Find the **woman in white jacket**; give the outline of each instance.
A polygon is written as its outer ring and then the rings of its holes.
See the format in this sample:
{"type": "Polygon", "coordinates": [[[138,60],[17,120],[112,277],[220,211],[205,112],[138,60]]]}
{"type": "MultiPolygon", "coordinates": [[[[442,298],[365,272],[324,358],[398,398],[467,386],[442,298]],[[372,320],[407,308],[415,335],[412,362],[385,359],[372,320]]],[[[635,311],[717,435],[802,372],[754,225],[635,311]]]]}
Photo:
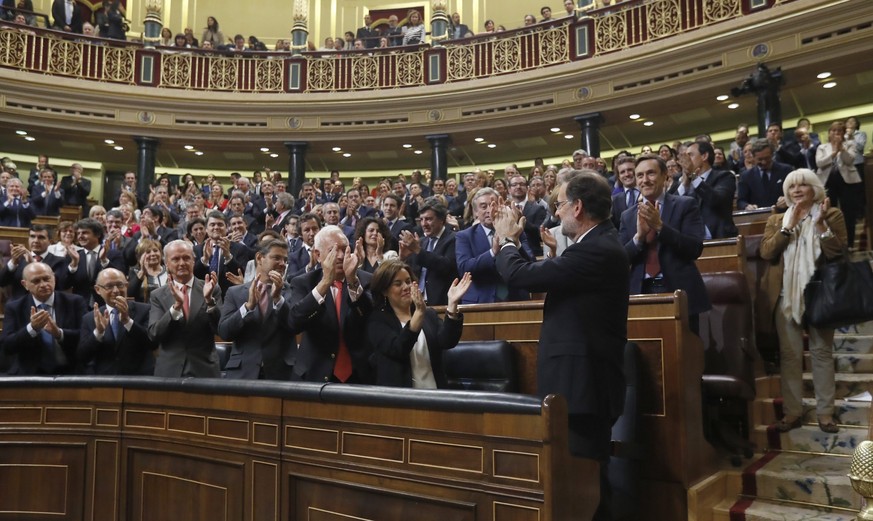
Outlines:
{"type": "Polygon", "coordinates": [[[832,204],[839,207],[844,215],[847,231],[848,244],[851,248],[854,244],[855,226],[856,221],[861,212],[864,196],[861,190],[861,178],[854,164],[856,155],[856,143],[852,140],[845,140],[846,127],[843,121],[834,121],[830,127],[828,133],[828,141],[820,145],[816,152],[817,175],[825,186],[832,204]]]}

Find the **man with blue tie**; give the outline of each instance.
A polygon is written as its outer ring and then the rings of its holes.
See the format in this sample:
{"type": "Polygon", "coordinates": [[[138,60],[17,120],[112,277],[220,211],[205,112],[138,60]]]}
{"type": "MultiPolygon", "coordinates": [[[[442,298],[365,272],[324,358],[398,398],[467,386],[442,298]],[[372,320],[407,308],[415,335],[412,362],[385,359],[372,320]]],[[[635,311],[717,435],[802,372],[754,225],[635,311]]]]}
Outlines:
{"type": "Polygon", "coordinates": [[[34,184],[31,191],[31,199],[36,215],[56,216],[60,215],[60,209],[63,204],[63,193],[58,183],[55,182],[55,173],[53,169],[47,167],[42,170],[39,175],[40,181],[34,184]]]}
{"type": "Polygon", "coordinates": [[[616,163],[616,176],[620,185],[613,193],[612,198],[612,210],[611,219],[616,229],[620,228],[620,218],[622,213],[629,208],[637,204],[637,200],[639,197],[639,191],[636,187],[635,171],[635,160],[633,156],[627,155],[619,159],[616,163]]]}
{"type": "Polygon", "coordinates": [[[0,204],[0,226],[29,228],[32,220],[36,215],[33,207],[23,191],[21,181],[17,178],[12,177],[8,181],[6,187],[6,200],[0,204]]]}
{"type": "Polygon", "coordinates": [[[148,336],[149,305],[126,300],[127,280],[122,271],[112,268],[106,268],[98,274],[95,290],[106,304],[102,307],[95,303],[92,310],[83,317],[78,352],[79,365],[87,372],[102,375],[154,375],[154,359],[153,352],[158,346],[148,336]]]}
{"type": "Polygon", "coordinates": [[[321,228],[321,222],[317,215],[312,213],[305,213],[299,217],[298,224],[298,238],[294,247],[289,253],[289,266],[287,270],[287,279],[289,283],[295,277],[303,274],[315,268],[316,263],[312,255],[312,251],[315,237],[321,228]]]}
{"type": "Polygon", "coordinates": [[[400,248],[400,256],[418,276],[420,288],[429,306],[448,304],[448,291],[452,283],[458,276],[455,258],[455,233],[444,226],[449,211],[437,198],[427,198],[420,209],[420,222],[424,237],[420,237],[407,230],[401,231],[400,248]]]}
{"type": "Polygon", "coordinates": [[[712,162],[715,155],[713,146],[707,140],[700,140],[688,145],[686,152],[691,163],[691,174],[683,172],[676,194],[693,197],[697,201],[705,227],[705,238],[709,239],[729,237],[736,237],[737,229],[733,222],[732,215],[733,202],[736,189],[736,180],[732,171],[713,169],[712,162]]]}
{"type": "Polygon", "coordinates": [[[752,144],[752,152],[757,166],[742,172],[738,189],[737,206],[738,210],[753,210],[766,207],[775,206],[779,209],[788,208],[783,193],[782,183],[786,176],[793,171],[794,167],[773,160],[773,145],[765,139],[759,139],[752,144]]]}
{"type": "Polygon", "coordinates": [[[87,310],[86,302],[78,295],[55,291],[55,277],[51,268],[42,262],[32,262],[24,268],[22,283],[29,294],[6,304],[0,344],[3,354],[13,359],[8,375],[52,375],[73,373],[76,366],[76,350],[79,340],[81,319],[87,310]]]}
{"type": "Polygon", "coordinates": [[[199,279],[205,279],[208,274],[215,273],[223,296],[231,285],[227,277],[227,273],[235,274],[244,270],[247,263],[251,258],[251,251],[243,244],[236,242],[231,242],[227,235],[227,218],[220,211],[214,210],[207,215],[207,230],[208,238],[203,245],[198,245],[193,248],[196,261],[193,274],[199,279]]]}

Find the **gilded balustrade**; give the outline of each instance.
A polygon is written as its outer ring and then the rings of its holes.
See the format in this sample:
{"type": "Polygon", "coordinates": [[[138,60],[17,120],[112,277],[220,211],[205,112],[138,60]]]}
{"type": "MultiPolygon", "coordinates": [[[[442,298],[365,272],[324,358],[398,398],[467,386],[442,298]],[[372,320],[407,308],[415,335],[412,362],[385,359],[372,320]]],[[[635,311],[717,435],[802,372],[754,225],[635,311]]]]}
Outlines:
{"type": "Polygon", "coordinates": [[[0,67],[105,82],[177,89],[264,93],[305,93],[391,89],[464,81],[498,75],[511,74],[588,58],[667,38],[779,5],[793,0],[709,0],[637,0],[590,11],[578,20],[568,18],[504,33],[444,42],[444,46],[334,53],[245,53],[157,50],[145,48],[139,43],[82,38],[48,30],[26,28],[0,22],[0,67]]]}

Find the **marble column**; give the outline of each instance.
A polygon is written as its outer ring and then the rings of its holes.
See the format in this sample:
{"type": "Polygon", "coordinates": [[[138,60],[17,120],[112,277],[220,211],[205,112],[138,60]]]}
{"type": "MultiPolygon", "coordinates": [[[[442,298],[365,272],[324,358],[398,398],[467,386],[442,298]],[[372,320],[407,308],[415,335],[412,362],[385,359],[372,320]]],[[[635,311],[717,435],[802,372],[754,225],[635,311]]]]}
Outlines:
{"type": "Polygon", "coordinates": [[[160,143],[158,139],[149,137],[139,136],[132,137],[137,145],[137,191],[139,196],[147,201],[150,188],[154,183],[155,179],[155,166],[156,162],[155,157],[157,148],[160,143]]]}
{"type": "Polygon", "coordinates": [[[599,126],[605,121],[599,112],[577,116],[573,119],[580,125],[580,147],[588,152],[589,156],[599,157],[601,152],[600,147],[599,126]]]}
{"type": "Polygon", "coordinates": [[[437,179],[441,179],[445,181],[447,178],[447,148],[451,142],[451,137],[447,134],[437,134],[425,136],[430,143],[432,148],[431,159],[431,170],[432,174],[431,183],[437,179]]]}
{"type": "Polygon", "coordinates": [[[305,180],[305,159],[308,142],[302,142],[292,141],[283,143],[289,152],[289,169],[287,191],[296,198],[300,191],[305,180]]]}

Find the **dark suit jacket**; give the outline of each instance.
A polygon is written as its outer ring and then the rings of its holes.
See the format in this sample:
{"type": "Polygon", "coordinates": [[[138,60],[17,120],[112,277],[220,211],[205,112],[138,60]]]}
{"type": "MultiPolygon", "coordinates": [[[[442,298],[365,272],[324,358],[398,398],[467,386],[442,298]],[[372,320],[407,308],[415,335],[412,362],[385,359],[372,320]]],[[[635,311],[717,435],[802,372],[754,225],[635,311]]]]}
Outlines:
{"type": "MultiPolygon", "coordinates": [[[[12,298],[18,298],[23,296],[28,293],[21,283],[23,279],[23,270],[29,262],[21,260],[13,271],[9,271],[7,263],[3,263],[0,267],[0,287],[10,287],[11,295],[12,298]]],[[[68,271],[67,266],[68,263],[66,257],[61,257],[45,252],[41,261],[46,264],[51,268],[55,275],[56,282],[55,283],[56,288],[66,288],[66,283],[68,271]]]]}
{"type": "Polygon", "coordinates": [[[462,23],[456,26],[452,26],[450,34],[450,39],[457,39],[464,38],[466,33],[470,31],[467,25],[462,23]]]}
{"type": "MultiPolygon", "coordinates": [[[[109,326],[100,341],[94,336],[95,322],[93,311],[88,312],[83,318],[78,350],[78,354],[80,366],[86,366],[98,375],[153,375],[155,362],[153,352],[158,346],[148,336],[148,324],[150,309],[149,305],[135,302],[128,302],[129,316],[134,322],[129,332],[121,325],[119,338],[115,338],[109,326]]],[[[100,306],[100,313],[105,312],[106,306],[100,306]]]]}
{"type": "MultiPolygon", "coordinates": [[[[408,323],[402,327],[390,305],[386,304],[382,309],[374,312],[370,317],[367,333],[369,340],[375,351],[377,385],[401,387],[413,387],[410,353],[421,332],[411,332],[408,323]]],[[[447,384],[442,359],[442,352],[455,347],[460,339],[464,321],[445,318],[442,322],[434,310],[427,308],[422,326],[425,336],[433,375],[438,388],[445,388],[447,384]]]]}
{"type": "MultiPolygon", "coordinates": [[[[458,273],[471,272],[473,282],[462,299],[462,303],[491,303],[496,301],[498,285],[502,280],[496,268],[495,259],[490,253],[491,247],[480,223],[456,233],[455,251],[458,273]]],[[[528,291],[510,283],[507,301],[529,300],[530,296],[528,291]]],[[[535,259],[526,242],[526,236],[522,233],[521,238],[523,256],[530,260],[535,259]]]]}
{"type": "MultiPolygon", "coordinates": [[[[627,198],[627,192],[623,190],[621,192],[617,193],[612,196],[612,214],[611,220],[616,230],[620,227],[622,213],[628,209],[627,198]]],[[[634,201],[631,205],[632,206],[636,205],[636,201],[634,201]]]]}
{"type": "MultiPolygon", "coordinates": [[[[228,272],[236,274],[240,270],[244,272],[248,261],[252,258],[252,251],[244,245],[240,243],[230,242],[230,249],[232,257],[226,264],[221,258],[218,267],[218,271],[217,275],[220,288],[223,296],[231,285],[226,276],[228,272]]],[[[209,271],[209,266],[202,263],[203,249],[204,245],[198,245],[194,247],[195,263],[194,276],[198,278],[203,279],[209,271]]]]}
{"type": "Polygon", "coordinates": [[[525,260],[517,248],[510,246],[503,247],[497,257],[497,270],[507,280],[532,292],[546,292],[537,361],[538,394],[541,398],[553,393],[565,395],[569,414],[592,414],[613,420],[622,414],[625,391],[623,368],[623,351],[627,335],[628,287],[628,258],[610,221],[605,221],[589,231],[580,242],[571,244],[559,257],[537,262],[525,260]]]}
{"type": "MultiPolygon", "coordinates": [[[[67,270],[66,281],[65,288],[71,288],[74,293],[80,296],[87,302],[103,302],[96,300],[99,298],[94,288],[99,272],[106,268],[115,268],[126,274],[128,270],[121,251],[117,250],[111,250],[107,251],[107,257],[108,263],[106,267],[102,266],[98,257],[93,276],[89,277],[87,266],[87,260],[83,249],[79,249],[80,259],[76,271],[71,273],[67,270]]],[[[69,267],[69,261],[65,264],[69,267]]]]}
{"type": "Polygon", "coordinates": [[[76,352],[79,341],[81,321],[87,310],[85,301],[76,295],[55,291],[53,309],[56,323],[63,332],[63,342],[54,342],[55,349],[61,348],[69,363],[63,367],[59,367],[53,362],[47,365],[43,363],[41,353],[43,346],[41,337],[38,333],[34,338],[29,334],[26,327],[30,322],[31,308],[35,305],[32,296],[28,294],[6,304],[0,344],[5,355],[14,357],[8,375],[59,374],[72,372],[76,366],[76,352]]]}
{"type": "Polygon", "coordinates": [[[531,201],[526,201],[523,207],[523,216],[526,218],[525,223],[524,232],[527,238],[527,242],[534,256],[543,256],[543,247],[539,227],[544,223],[547,216],[547,211],[543,206],[531,201]]]}
{"type": "Polygon", "coordinates": [[[55,216],[60,215],[60,209],[63,204],[63,191],[59,193],[53,189],[51,192],[45,192],[45,187],[40,183],[35,185],[32,193],[31,200],[36,215],[42,215],[55,216]]]}
{"type": "MultiPolygon", "coordinates": [[[[662,229],[658,237],[658,255],[664,282],[670,290],[683,289],[688,295],[689,314],[698,314],[710,309],[711,305],[700,273],[696,266],[695,261],[702,252],[704,236],[703,222],[696,202],[693,198],[666,194],[661,212],[662,229]]],[[[630,294],[640,294],[645,273],[646,246],[639,247],[634,243],[633,238],[637,230],[637,205],[622,213],[619,237],[624,246],[631,264],[630,279],[630,294]]]]}
{"type": "Polygon", "coordinates": [[[697,200],[704,224],[708,228],[712,239],[737,236],[737,229],[732,218],[734,196],[736,191],[736,178],[732,172],[725,170],[718,170],[712,169],[706,179],[697,186],[690,195],[697,200]]]}
{"type": "Polygon", "coordinates": [[[159,344],[159,351],[155,366],[155,376],[178,378],[188,374],[198,377],[220,377],[220,368],[214,338],[220,316],[222,300],[220,291],[217,286],[213,293],[216,307],[209,309],[203,296],[204,281],[195,277],[189,304],[190,314],[186,323],[184,316],[178,320],[173,320],[170,311],[175,301],[169,286],[163,286],[152,293],[150,297],[150,312],[148,334],[150,339],[159,344]]]}
{"type": "Polygon", "coordinates": [[[385,245],[385,250],[389,250],[399,251],[399,238],[402,231],[406,230],[413,231],[414,225],[407,221],[398,218],[389,226],[387,222],[386,223],[391,234],[391,241],[385,245]]]}
{"type": "MultiPolygon", "coordinates": [[[[333,374],[335,358],[339,348],[338,319],[332,292],[328,292],[321,306],[311,293],[323,276],[320,268],[294,278],[291,283],[291,324],[295,333],[303,333],[294,368],[294,379],[315,382],[328,382],[333,374]]],[[[358,269],[358,278],[365,291],[354,304],[350,300],[347,283],[343,285],[343,293],[341,325],[344,339],[352,360],[354,373],[362,383],[373,383],[375,379],[371,364],[372,349],[363,333],[374,304],[368,290],[371,275],[358,269]]]]}
{"type": "Polygon", "coordinates": [[[0,203],[0,226],[18,227],[25,228],[29,228],[34,217],[36,217],[35,209],[31,201],[24,202],[19,199],[19,204],[17,209],[11,205],[7,205],[8,200],[5,195],[3,199],[0,203]]]}
{"type": "Polygon", "coordinates": [[[740,181],[738,192],[737,209],[744,210],[748,204],[753,204],[763,208],[775,205],[779,197],[784,195],[782,183],[787,175],[794,170],[791,166],[773,161],[770,171],[770,182],[766,184],[762,178],[762,172],[758,166],[740,173],[740,181]]]}
{"type": "MultiPolygon", "coordinates": [[[[62,178],[60,186],[63,193],[64,204],[72,206],[81,206],[83,209],[83,215],[87,215],[87,199],[91,190],[91,181],[83,176],[78,184],[73,185],[73,175],[69,175],[62,178]]],[[[81,24],[78,31],[74,31],[81,33],[81,24]]]]}
{"type": "MultiPolygon", "coordinates": [[[[53,27],[62,31],[66,25],[65,0],[53,0],[52,9],[53,27]]],[[[81,6],[76,1],[73,5],[73,9],[70,26],[72,32],[81,34],[83,29],[83,18],[81,6]]]]}
{"type": "Polygon", "coordinates": [[[297,246],[289,253],[289,265],[286,271],[287,275],[287,281],[290,282],[293,278],[303,274],[310,261],[310,255],[307,249],[303,245],[302,241],[298,241],[297,246]]]}
{"type": "Polygon", "coordinates": [[[234,343],[226,368],[226,378],[235,379],[258,379],[262,365],[265,379],[290,380],[296,356],[297,347],[289,319],[291,295],[290,286],[286,285],[283,291],[284,301],[278,309],[274,309],[271,301],[265,318],[257,306],[243,318],[239,308],[247,302],[251,282],[245,284],[231,287],[226,294],[218,326],[218,335],[223,339],[234,343]]]}
{"type": "Polygon", "coordinates": [[[446,227],[432,251],[428,252],[425,248],[425,239],[422,238],[422,248],[419,253],[409,256],[406,261],[420,279],[422,268],[427,268],[425,287],[428,305],[435,306],[448,304],[447,293],[454,279],[458,277],[455,248],[456,238],[455,233],[446,227]]]}

